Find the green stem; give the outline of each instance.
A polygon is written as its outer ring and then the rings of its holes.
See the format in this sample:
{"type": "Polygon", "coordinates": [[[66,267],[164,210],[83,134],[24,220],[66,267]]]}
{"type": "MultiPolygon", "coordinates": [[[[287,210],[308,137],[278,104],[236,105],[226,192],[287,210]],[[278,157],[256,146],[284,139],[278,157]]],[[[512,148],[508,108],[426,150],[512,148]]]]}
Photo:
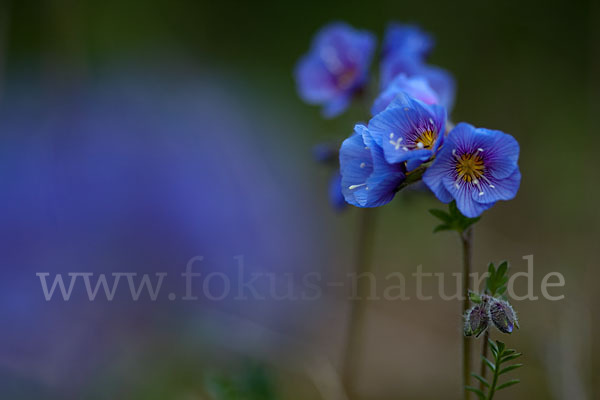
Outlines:
{"type": "MultiPolygon", "coordinates": [[[[472,228],[468,228],[461,233],[463,268],[462,283],[463,295],[462,314],[464,316],[469,307],[468,290],[469,292],[469,278],[471,270],[472,246],[472,228]]],[[[471,352],[470,343],[470,339],[463,335],[462,354],[463,378],[463,399],[468,400],[470,392],[465,389],[469,384],[471,352]]]]}
{"type": "Polygon", "coordinates": [[[488,396],[487,400],[492,400],[495,393],[497,383],[498,379],[498,375],[500,368],[498,356],[499,358],[500,356],[499,352],[496,357],[495,355],[495,360],[494,364],[495,368],[494,370],[493,379],[488,396]]]}
{"type": "MultiPolygon", "coordinates": [[[[365,297],[367,297],[369,288],[367,279],[357,279],[357,299],[350,302],[350,314],[348,322],[347,337],[344,353],[343,369],[342,378],[349,398],[354,397],[354,388],[352,384],[356,382],[357,373],[360,357],[360,346],[362,342],[362,328],[366,307],[365,297]]],[[[364,274],[370,270],[370,261],[372,253],[374,235],[376,220],[376,209],[359,209],[359,225],[356,249],[356,262],[355,271],[357,275],[364,274]]]]}
{"type": "Polygon", "coordinates": [[[424,173],[427,169],[434,161],[429,161],[422,164],[418,167],[411,171],[406,174],[406,178],[398,187],[395,191],[399,191],[411,185],[418,182],[421,180],[424,173]]]}

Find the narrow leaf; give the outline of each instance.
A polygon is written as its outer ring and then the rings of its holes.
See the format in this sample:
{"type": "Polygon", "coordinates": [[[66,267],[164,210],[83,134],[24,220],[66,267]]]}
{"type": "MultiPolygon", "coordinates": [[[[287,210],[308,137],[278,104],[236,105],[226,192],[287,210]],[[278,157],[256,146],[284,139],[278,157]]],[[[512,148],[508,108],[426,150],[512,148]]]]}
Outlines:
{"type": "Polygon", "coordinates": [[[481,217],[471,218],[467,218],[465,217],[461,224],[462,230],[465,230],[472,225],[477,222],[481,219],[481,217]]]}
{"type": "Polygon", "coordinates": [[[451,227],[447,225],[442,224],[437,226],[436,226],[433,231],[433,233],[435,233],[441,231],[449,230],[453,229],[451,227]]]}
{"type": "Polygon", "coordinates": [[[437,209],[430,209],[429,212],[431,214],[437,218],[448,224],[449,223],[451,223],[452,219],[450,215],[447,213],[441,210],[437,209]]]}
{"type": "Polygon", "coordinates": [[[515,364],[510,366],[509,366],[501,370],[500,369],[499,375],[501,375],[518,368],[522,367],[525,364],[515,364]]]}
{"type": "Polygon", "coordinates": [[[505,344],[503,342],[497,341],[496,341],[499,353],[501,354],[503,353],[505,348],[505,344]]]}
{"type": "Polygon", "coordinates": [[[517,358],[521,356],[523,354],[521,353],[515,353],[507,356],[505,356],[501,359],[501,363],[505,363],[506,362],[517,358]]]}
{"type": "Polygon", "coordinates": [[[486,397],[484,393],[480,390],[474,387],[470,386],[465,386],[465,389],[474,393],[481,399],[485,399],[486,397]]]}
{"type": "Polygon", "coordinates": [[[497,273],[499,277],[503,277],[506,275],[508,268],[508,263],[506,260],[499,265],[497,269],[497,273]]]}
{"type": "Polygon", "coordinates": [[[485,359],[482,355],[482,361],[492,370],[490,371],[495,371],[496,368],[495,367],[486,357],[485,359]]]}
{"type": "Polygon", "coordinates": [[[472,376],[480,382],[486,387],[489,387],[490,385],[486,379],[479,375],[475,373],[471,373],[471,377],[472,376]]]}
{"type": "Polygon", "coordinates": [[[495,274],[495,270],[494,265],[493,263],[490,263],[488,267],[488,272],[490,273],[490,277],[487,279],[494,278],[495,274]]]}
{"type": "Polygon", "coordinates": [[[519,379],[516,379],[509,381],[501,385],[496,388],[497,391],[511,386],[516,384],[520,382],[520,380],[519,379]]]}
{"type": "Polygon", "coordinates": [[[457,216],[461,215],[461,214],[458,209],[456,203],[456,201],[451,201],[453,202],[449,203],[449,214],[452,216],[457,216]]]}

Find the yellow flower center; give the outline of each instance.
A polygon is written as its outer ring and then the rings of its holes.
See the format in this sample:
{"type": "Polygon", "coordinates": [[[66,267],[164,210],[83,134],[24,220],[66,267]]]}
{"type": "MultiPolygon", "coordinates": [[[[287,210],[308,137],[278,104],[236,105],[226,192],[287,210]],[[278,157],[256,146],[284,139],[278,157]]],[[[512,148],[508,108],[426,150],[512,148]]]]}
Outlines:
{"type": "Polygon", "coordinates": [[[458,177],[463,179],[466,182],[472,182],[477,184],[478,180],[483,176],[485,169],[484,161],[479,155],[475,154],[463,154],[457,159],[456,166],[456,170],[458,177]]]}
{"type": "Polygon", "coordinates": [[[431,130],[426,130],[421,133],[421,134],[414,143],[420,148],[430,149],[433,147],[435,140],[435,133],[431,130]]]}

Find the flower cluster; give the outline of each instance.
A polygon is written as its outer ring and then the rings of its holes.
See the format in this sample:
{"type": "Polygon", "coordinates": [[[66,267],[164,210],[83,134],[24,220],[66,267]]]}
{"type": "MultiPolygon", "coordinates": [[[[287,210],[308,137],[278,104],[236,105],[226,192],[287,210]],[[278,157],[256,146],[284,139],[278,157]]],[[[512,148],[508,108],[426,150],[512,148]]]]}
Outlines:
{"type": "MultiPolygon", "coordinates": [[[[454,101],[455,84],[451,75],[441,68],[427,64],[426,59],[433,48],[434,42],[431,36],[416,26],[391,24],[386,31],[380,57],[380,89],[371,107],[371,119],[365,124],[357,124],[353,134],[343,142],[339,151],[341,191],[346,202],[358,207],[376,207],[389,203],[400,188],[421,179],[440,201],[447,203],[455,201],[460,212],[470,218],[476,217],[499,201],[513,199],[518,190],[521,177],[518,165],[519,145],[513,137],[500,131],[478,128],[466,123],[459,123],[453,129],[448,117],[454,101]]],[[[334,23],[324,28],[318,33],[308,54],[301,59],[296,69],[296,78],[300,95],[306,102],[323,105],[323,114],[329,117],[337,115],[345,110],[352,98],[365,91],[369,68],[375,48],[375,37],[367,32],[357,30],[343,23],[334,23]]]]}
{"type": "Polygon", "coordinates": [[[481,295],[478,303],[468,310],[465,316],[465,323],[464,330],[465,336],[472,336],[479,337],[491,325],[495,326],[500,332],[510,334],[514,329],[519,327],[517,317],[512,307],[507,301],[486,295],[481,295]]]}
{"type": "Polygon", "coordinates": [[[507,289],[506,283],[508,282],[508,262],[503,262],[496,269],[493,263],[490,263],[484,291],[481,293],[469,292],[469,300],[475,305],[465,312],[464,318],[465,322],[464,329],[465,336],[473,336],[478,337],[492,325],[496,327],[500,332],[508,334],[512,333],[515,327],[519,328],[518,320],[515,311],[506,299],[504,295],[507,289]]]}

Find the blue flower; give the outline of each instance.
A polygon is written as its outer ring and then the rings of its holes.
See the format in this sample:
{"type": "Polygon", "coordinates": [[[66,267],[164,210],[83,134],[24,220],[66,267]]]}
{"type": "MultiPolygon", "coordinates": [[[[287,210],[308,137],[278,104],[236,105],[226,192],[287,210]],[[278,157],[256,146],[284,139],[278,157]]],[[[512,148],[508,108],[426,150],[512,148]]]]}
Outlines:
{"type": "Polygon", "coordinates": [[[443,147],[430,167],[424,173],[423,180],[440,201],[447,203],[455,199],[459,210],[467,217],[477,217],[484,211],[492,206],[499,200],[509,200],[515,197],[520,184],[521,176],[518,166],[519,144],[513,137],[500,131],[476,128],[466,123],[459,123],[447,136],[443,147]]]}
{"type": "Polygon", "coordinates": [[[340,211],[344,209],[347,204],[345,200],[344,194],[342,192],[342,177],[339,170],[336,170],[332,176],[329,183],[329,201],[331,205],[335,210],[340,211]]]}
{"type": "Polygon", "coordinates": [[[346,109],[355,93],[362,88],[367,78],[368,69],[373,55],[376,43],[375,37],[369,32],[357,30],[344,23],[332,23],[323,28],[315,37],[310,50],[298,63],[295,70],[295,76],[299,93],[302,99],[308,103],[323,105],[323,114],[327,117],[334,117],[346,109]]]}
{"type": "Polygon", "coordinates": [[[402,74],[407,75],[409,78],[416,77],[424,78],[436,94],[440,104],[447,108],[446,109],[451,110],[454,102],[455,92],[455,81],[451,74],[441,68],[425,64],[422,60],[416,58],[402,53],[395,53],[383,59],[381,65],[381,87],[384,91],[390,85],[395,78],[402,74]]]}
{"type": "Polygon", "coordinates": [[[427,104],[438,104],[439,100],[437,95],[434,90],[430,87],[426,79],[422,77],[416,77],[410,78],[403,74],[399,74],[388,86],[384,91],[382,91],[376,99],[371,109],[371,114],[375,115],[383,111],[400,93],[404,92],[410,96],[427,104]]]}
{"type": "Polygon", "coordinates": [[[446,112],[444,107],[436,105],[428,105],[401,92],[384,111],[374,116],[369,122],[368,127],[375,141],[383,150],[387,162],[394,163],[407,162],[407,169],[411,170],[430,158],[436,153],[443,141],[446,121],[446,112]]]}
{"type": "Polygon", "coordinates": [[[430,34],[422,30],[417,25],[408,25],[396,23],[391,23],[387,27],[383,42],[382,57],[388,57],[397,54],[403,54],[407,56],[411,56],[423,60],[430,53],[434,46],[434,40],[430,34]]]}
{"type": "Polygon", "coordinates": [[[406,171],[403,163],[391,164],[385,160],[383,149],[376,144],[369,130],[366,126],[359,124],[355,126],[354,134],[343,142],[340,151],[340,167],[342,179],[341,184],[343,194],[347,202],[358,207],[377,207],[388,203],[394,196],[398,187],[404,180],[406,171]]]}

